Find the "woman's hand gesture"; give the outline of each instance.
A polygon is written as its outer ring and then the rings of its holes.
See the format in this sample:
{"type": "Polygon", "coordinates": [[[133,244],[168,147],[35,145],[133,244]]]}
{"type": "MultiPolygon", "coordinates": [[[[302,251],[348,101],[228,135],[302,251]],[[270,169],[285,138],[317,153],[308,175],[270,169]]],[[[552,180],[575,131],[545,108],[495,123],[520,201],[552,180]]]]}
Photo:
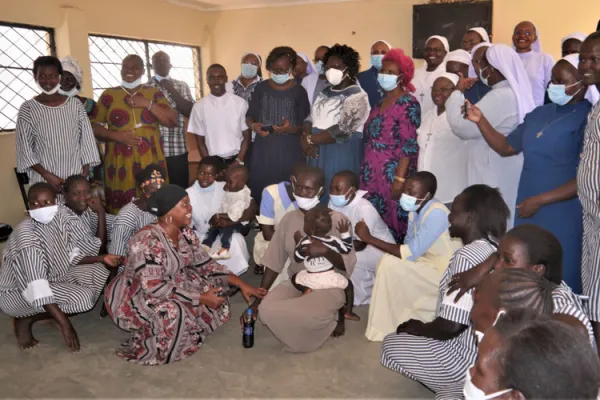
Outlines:
{"type": "Polygon", "coordinates": [[[106,254],[102,256],[102,261],[105,266],[112,268],[116,268],[123,264],[123,257],[118,255],[110,254],[106,254]]]}
{"type": "Polygon", "coordinates": [[[339,221],[337,227],[340,234],[347,233],[350,231],[350,221],[346,219],[343,219],[339,221]]]}
{"type": "Polygon", "coordinates": [[[274,125],[273,128],[274,132],[278,134],[287,134],[291,133],[292,126],[289,120],[285,118],[282,118],[282,122],[281,125],[274,125]]]}
{"type": "Polygon", "coordinates": [[[480,109],[476,106],[472,104],[467,100],[465,100],[465,104],[463,107],[463,113],[465,114],[465,118],[475,123],[479,123],[482,118],[483,118],[483,114],[480,109]]]}
{"type": "Polygon", "coordinates": [[[252,304],[252,298],[262,299],[267,295],[268,291],[263,288],[257,288],[250,285],[244,282],[239,288],[243,296],[248,304],[252,304]]]}
{"type": "Polygon", "coordinates": [[[363,218],[362,220],[357,223],[354,229],[356,236],[358,236],[363,242],[367,242],[368,240],[371,236],[370,230],[366,223],[365,222],[363,218]]]}
{"type": "Polygon", "coordinates": [[[212,309],[217,309],[222,306],[226,302],[226,298],[223,293],[223,288],[212,288],[207,292],[201,295],[200,299],[201,303],[212,309]]]}

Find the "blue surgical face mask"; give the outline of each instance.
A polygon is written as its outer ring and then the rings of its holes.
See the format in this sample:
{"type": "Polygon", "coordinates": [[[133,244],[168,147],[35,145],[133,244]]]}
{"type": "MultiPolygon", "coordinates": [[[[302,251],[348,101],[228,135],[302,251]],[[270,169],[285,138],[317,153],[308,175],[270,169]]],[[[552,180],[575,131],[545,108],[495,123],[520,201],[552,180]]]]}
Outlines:
{"type": "Polygon", "coordinates": [[[169,76],[164,76],[164,77],[157,74],[155,74],[155,79],[159,82],[165,79],[169,79],[169,76]]]}
{"type": "Polygon", "coordinates": [[[271,79],[277,84],[281,85],[286,83],[290,80],[290,76],[289,72],[285,74],[279,74],[271,73],[271,79]]]}
{"type": "Polygon", "coordinates": [[[215,190],[215,185],[214,181],[210,186],[205,187],[205,188],[200,185],[198,181],[196,183],[197,187],[200,192],[211,192],[215,190]]]}
{"type": "Polygon", "coordinates": [[[380,70],[382,67],[382,62],[384,55],[371,55],[371,65],[377,69],[378,70],[380,70]]]}
{"type": "Polygon", "coordinates": [[[387,92],[394,90],[398,85],[398,76],[394,75],[378,73],[378,82],[382,89],[387,92]]]}
{"type": "Polygon", "coordinates": [[[257,76],[258,71],[258,67],[255,65],[247,63],[243,63],[241,66],[241,73],[243,77],[247,79],[251,79],[257,76]]]}
{"type": "Polygon", "coordinates": [[[489,66],[488,64],[488,66],[480,70],[479,74],[479,78],[481,82],[485,85],[489,87],[490,86],[488,82],[489,75],[488,78],[484,78],[483,75],[483,71],[485,71],[489,66]]]}
{"type": "Polygon", "coordinates": [[[325,75],[324,66],[324,65],[323,61],[319,61],[315,63],[316,72],[320,75],[325,75]]]}
{"type": "Polygon", "coordinates": [[[561,106],[569,103],[573,98],[581,89],[572,95],[568,95],[566,92],[566,89],[575,85],[579,84],[581,82],[577,82],[573,84],[568,86],[561,84],[556,84],[550,83],[550,84],[547,90],[548,95],[551,101],[556,104],[561,106]]]}
{"type": "Polygon", "coordinates": [[[428,194],[422,199],[419,199],[413,196],[411,196],[405,193],[403,193],[399,201],[400,206],[406,211],[409,212],[413,212],[418,210],[419,208],[427,198],[428,194]],[[417,204],[418,200],[419,201],[421,202],[417,204]]]}
{"type": "Polygon", "coordinates": [[[333,206],[340,207],[345,207],[349,202],[349,198],[348,200],[349,195],[353,188],[350,188],[345,195],[331,195],[330,193],[330,200],[333,206]]]}

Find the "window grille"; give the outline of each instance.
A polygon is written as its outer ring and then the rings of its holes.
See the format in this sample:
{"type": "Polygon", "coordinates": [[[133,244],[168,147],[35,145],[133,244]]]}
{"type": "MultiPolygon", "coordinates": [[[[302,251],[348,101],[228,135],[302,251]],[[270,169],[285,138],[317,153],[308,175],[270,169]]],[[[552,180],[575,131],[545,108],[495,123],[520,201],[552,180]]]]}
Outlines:
{"type": "Polygon", "coordinates": [[[33,63],[37,57],[51,55],[55,55],[56,51],[54,39],[54,30],[50,28],[10,23],[0,22],[0,131],[10,131],[15,129],[19,109],[23,102],[32,98],[39,93],[33,74],[33,63]]]}
{"type": "Polygon", "coordinates": [[[157,51],[164,51],[170,56],[172,67],[170,75],[172,78],[186,82],[189,86],[193,96],[198,100],[202,95],[200,48],[196,46],[188,46],[170,43],[99,35],[89,35],[89,43],[94,99],[98,99],[103,91],[108,88],[119,86],[121,82],[121,62],[128,54],[137,54],[145,61],[146,75],[142,79],[143,83],[149,82],[154,73],[151,67],[151,58],[157,51]]]}

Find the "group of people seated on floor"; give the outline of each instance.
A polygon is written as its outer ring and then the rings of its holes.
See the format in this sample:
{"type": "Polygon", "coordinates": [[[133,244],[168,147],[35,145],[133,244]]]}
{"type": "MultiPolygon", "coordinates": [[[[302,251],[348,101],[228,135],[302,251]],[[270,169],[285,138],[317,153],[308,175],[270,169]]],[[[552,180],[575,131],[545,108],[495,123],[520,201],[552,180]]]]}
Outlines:
{"type": "Polygon", "coordinates": [[[16,132],[18,169],[29,174],[28,217],[16,228],[6,244],[0,270],[0,310],[13,318],[16,341],[24,349],[38,345],[31,328],[39,320],[54,319],[71,351],[81,347],[70,317],[91,310],[100,299],[113,322],[130,335],[116,353],[125,360],[144,365],[159,365],[181,360],[195,353],[211,333],[230,319],[229,297],[240,291],[254,314],[290,352],[315,352],[331,337],[344,336],[346,320],[360,319],[352,307],[369,304],[366,339],[383,342],[381,364],[434,390],[437,398],[597,398],[600,382],[597,338],[600,313],[599,179],[600,107],[596,102],[599,82],[600,33],[564,39],[564,50],[570,53],[556,63],[540,49],[536,26],[526,21],[515,26],[513,45],[493,44],[483,28],[466,31],[462,49],[451,52],[446,38],[434,35],[425,43],[425,66],[416,72],[412,58],[381,40],[371,46],[371,68],[360,73],[359,53],[347,45],[317,48],[314,68],[307,56],[285,46],[273,49],[265,62],[271,78],[262,80],[262,58],[253,52],[242,55],[241,76],[230,82],[224,67],[216,63],[206,70],[210,94],[194,104],[184,83],[170,78],[169,56],[159,51],[153,58],[154,78],[143,86],[144,62],[134,54],[123,59],[121,86],[106,90],[97,102],[78,96],[82,71],[73,60],[42,57],[34,62],[34,75],[42,93],[21,106],[16,132]],[[181,140],[187,130],[195,135],[202,159],[191,187],[187,178],[187,149],[181,140]],[[258,222],[253,252],[254,272],[263,276],[259,288],[240,278],[249,268],[250,254],[245,237],[258,222]],[[93,195],[90,177],[103,185],[106,199],[93,195]],[[103,160],[95,139],[104,142],[103,160]]]}

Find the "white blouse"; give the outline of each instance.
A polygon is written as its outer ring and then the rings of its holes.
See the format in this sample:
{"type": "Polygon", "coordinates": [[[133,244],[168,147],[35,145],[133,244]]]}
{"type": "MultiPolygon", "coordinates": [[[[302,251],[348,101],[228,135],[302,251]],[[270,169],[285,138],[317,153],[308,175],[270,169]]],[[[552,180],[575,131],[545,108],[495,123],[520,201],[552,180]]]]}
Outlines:
{"type": "Polygon", "coordinates": [[[435,197],[445,204],[449,203],[468,186],[467,171],[467,165],[466,142],[454,135],[448,121],[446,112],[437,116],[437,106],[425,114],[417,131],[419,148],[418,171],[428,171],[436,175],[438,187],[435,197]]]}

